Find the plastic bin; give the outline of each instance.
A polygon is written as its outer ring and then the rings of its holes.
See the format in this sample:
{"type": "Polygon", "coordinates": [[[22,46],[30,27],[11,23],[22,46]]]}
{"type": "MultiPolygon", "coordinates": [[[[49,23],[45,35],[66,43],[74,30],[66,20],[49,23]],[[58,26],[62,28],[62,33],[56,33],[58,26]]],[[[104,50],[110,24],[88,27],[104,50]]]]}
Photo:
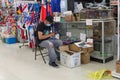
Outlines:
{"type": "Polygon", "coordinates": [[[14,37],[12,38],[5,38],[5,42],[8,44],[12,44],[16,43],[16,38],[14,37]]]}

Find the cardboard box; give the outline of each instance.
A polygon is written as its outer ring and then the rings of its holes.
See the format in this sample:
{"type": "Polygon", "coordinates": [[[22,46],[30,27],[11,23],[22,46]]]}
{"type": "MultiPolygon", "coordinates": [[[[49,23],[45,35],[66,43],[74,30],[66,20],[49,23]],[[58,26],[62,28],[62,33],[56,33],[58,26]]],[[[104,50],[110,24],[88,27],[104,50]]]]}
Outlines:
{"type": "Polygon", "coordinates": [[[91,54],[94,50],[95,49],[91,46],[92,47],[79,47],[75,44],[70,44],[69,47],[70,50],[75,51],[81,51],[81,62],[82,64],[86,64],[90,63],[90,52],[91,54]]]}
{"type": "Polygon", "coordinates": [[[88,53],[81,53],[81,62],[82,64],[86,64],[90,63],[90,54],[88,53]]]}
{"type": "Polygon", "coordinates": [[[76,52],[77,50],[78,52],[81,51],[81,48],[77,46],[74,44],[70,44],[69,47],[69,49],[76,52]]]}
{"type": "Polygon", "coordinates": [[[89,47],[88,49],[88,53],[92,53],[94,50],[94,48],[93,47],[89,47]]]}
{"type": "Polygon", "coordinates": [[[80,21],[80,14],[78,14],[77,17],[77,21],[80,21]]]}
{"type": "Polygon", "coordinates": [[[75,16],[72,16],[72,21],[76,21],[75,18],[75,16]]]}
{"type": "Polygon", "coordinates": [[[81,61],[81,54],[80,53],[82,52],[78,52],[70,51],[69,49],[69,45],[65,45],[67,46],[61,46],[60,49],[61,53],[60,54],[60,61],[61,65],[71,68],[77,67],[80,66],[81,62],[80,59],[81,61]]]}
{"type": "Polygon", "coordinates": [[[117,61],[116,64],[116,72],[119,73],[120,73],[120,61],[117,61]]]}
{"type": "Polygon", "coordinates": [[[74,44],[70,44],[69,47],[70,50],[75,51],[82,51],[82,53],[88,53],[86,52],[90,53],[94,51],[93,47],[92,46],[90,47],[78,47],[78,46],[74,44]]]}
{"type": "Polygon", "coordinates": [[[68,22],[73,20],[73,19],[72,15],[66,15],[65,17],[65,21],[69,21],[68,22]]]}

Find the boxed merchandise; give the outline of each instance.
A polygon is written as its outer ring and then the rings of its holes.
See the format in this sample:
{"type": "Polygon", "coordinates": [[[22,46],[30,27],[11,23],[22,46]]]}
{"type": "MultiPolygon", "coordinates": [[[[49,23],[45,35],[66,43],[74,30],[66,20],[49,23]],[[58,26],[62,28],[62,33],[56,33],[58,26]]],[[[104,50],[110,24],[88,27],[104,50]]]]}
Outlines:
{"type": "Polygon", "coordinates": [[[116,64],[116,72],[119,73],[120,73],[120,61],[117,61],[116,64]]]}
{"type": "Polygon", "coordinates": [[[80,66],[81,62],[80,59],[81,61],[81,56],[80,52],[81,54],[80,50],[79,52],[72,51],[69,49],[69,45],[64,45],[66,46],[61,46],[60,49],[60,53],[61,51],[60,55],[60,59],[61,65],[71,68],[77,67],[80,66]]]}

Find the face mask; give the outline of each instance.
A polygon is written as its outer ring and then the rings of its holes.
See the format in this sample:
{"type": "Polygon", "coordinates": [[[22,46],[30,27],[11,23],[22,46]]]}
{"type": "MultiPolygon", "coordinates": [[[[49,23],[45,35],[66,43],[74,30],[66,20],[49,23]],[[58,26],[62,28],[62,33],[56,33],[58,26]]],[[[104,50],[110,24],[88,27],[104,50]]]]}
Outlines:
{"type": "Polygon", "coordinates": [[[47,27],[50,27],[52,25],[50,24],[46,24],[47,27]]]}

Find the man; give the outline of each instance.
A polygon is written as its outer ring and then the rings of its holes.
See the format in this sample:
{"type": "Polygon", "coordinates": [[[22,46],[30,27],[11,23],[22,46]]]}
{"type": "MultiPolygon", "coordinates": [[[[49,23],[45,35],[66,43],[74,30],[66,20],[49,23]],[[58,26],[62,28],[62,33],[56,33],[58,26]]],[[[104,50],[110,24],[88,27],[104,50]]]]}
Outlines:
{"type": "Polygon", "coordinates": [[[57,39],[52,39],[52,37],[56,35],[55,34],[54,32],[51,32],[51,28],[53,28],[51,26],[53,22],[53,17],[51,16],[47,16],[45,20],[43,21],[45,22],[40,23],[37,28],[38,40],[37,40],[39,45],[42,47],[44,47],[48,49],[49,63],[49,65],[54,67],[58,67],[58,65],[56,63],[57,58],[59,60],[60,60],[60,56],[59,52],[56,51],[56,49],[60,48],[58,47],[62,45],[62,41],[57,39]]]}

